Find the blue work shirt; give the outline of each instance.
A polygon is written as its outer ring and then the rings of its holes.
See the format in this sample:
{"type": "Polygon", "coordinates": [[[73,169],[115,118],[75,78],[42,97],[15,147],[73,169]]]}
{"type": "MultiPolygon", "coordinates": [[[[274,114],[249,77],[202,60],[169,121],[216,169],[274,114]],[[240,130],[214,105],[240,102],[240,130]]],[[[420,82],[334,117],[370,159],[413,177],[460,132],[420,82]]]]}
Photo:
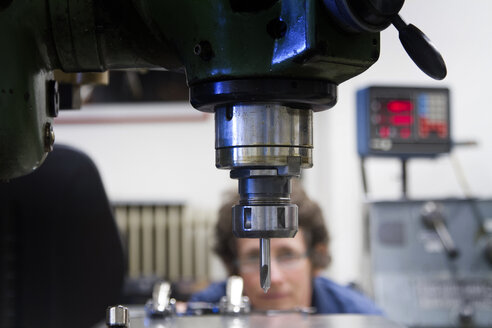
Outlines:
{"type": "MultiPolygon", "coordinates": [[[[383,315],[382,311],[370,300],[360,293],[348,287],[342,286],[324,277],[315,277],[313,280],[313,290],[311,306],[315,307],[318,314],[339,314],[341,313],[383,315]]],[[[192,295],[189,302],[199,302],[216,303],[220,301],[221,297],[226,294],[226,282],[214,283],[202,291],[192,295]]]]}

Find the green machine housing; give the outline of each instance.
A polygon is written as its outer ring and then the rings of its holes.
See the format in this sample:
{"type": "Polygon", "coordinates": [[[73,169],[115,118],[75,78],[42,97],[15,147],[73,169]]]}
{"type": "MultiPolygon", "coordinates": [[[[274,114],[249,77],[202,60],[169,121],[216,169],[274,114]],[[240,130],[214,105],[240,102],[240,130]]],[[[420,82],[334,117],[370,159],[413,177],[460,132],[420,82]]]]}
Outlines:
{"type": "Polygon", "coordinates": [[[377,60],[379,55],[379,32],[349,33],[339,26],[336,19],[321,0],[286,1],[190,0],[171,1],[151,0],[117,0],[107,1],[85,0],[0,0],[0,69],[0,179],[5,180],[27,174],[40,165],[54,143],[53,120],[58,112],[59,105],[57,85],[54,81],[53,70],[59,69],[65,72],[98,72],[115,69],[131,69],[142,68],[181,71],[186,74],[192,105],[199,110],[211,112],[218,106],[243,103],[269,103],[320,110],[332,107],[336,102],[336,85],[363,72],[377,60]]]}

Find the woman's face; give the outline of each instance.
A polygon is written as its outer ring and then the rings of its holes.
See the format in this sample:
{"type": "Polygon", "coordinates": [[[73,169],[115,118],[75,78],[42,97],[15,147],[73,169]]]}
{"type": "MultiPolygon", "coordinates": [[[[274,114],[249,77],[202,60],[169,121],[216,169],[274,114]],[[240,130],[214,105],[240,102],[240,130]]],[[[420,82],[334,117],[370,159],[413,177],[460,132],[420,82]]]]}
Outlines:
{"type": "Polygon", "coordinates": [[[271,286],[266,294],[260,286],[259,269],[259,239],[238,239],[238,248],[239,272],[244,281],[244,294],[249,297],[252,307],[258,310],[286,310],[298,307],[308,307],[311,305],[312,291],[312,274],[311,263],[308,256],[303,234],[300,229],[294,238],[271,238],[271,286]]]}

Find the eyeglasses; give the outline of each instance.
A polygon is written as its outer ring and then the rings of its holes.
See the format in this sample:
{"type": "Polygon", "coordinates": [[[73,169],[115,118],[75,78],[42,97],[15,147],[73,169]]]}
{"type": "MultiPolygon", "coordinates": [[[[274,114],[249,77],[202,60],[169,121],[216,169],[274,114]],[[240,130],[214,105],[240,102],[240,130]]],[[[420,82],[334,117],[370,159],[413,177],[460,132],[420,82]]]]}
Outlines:
{"type": "MultiPolygon", "coordinates": [[[[297,268],[302,261],[300,261],[308,257],[308,253],[303,253],[287,252],[278,255],[274,257],[272,255],[271,260],[276,262],[279,267],[284,270],[289,270],[297,268]]],[[[259,270],[260,257],[259,254],[253,254],[236,260],[236,264],[242,272],[246,273],[251,272],[258,272],[259,270]]]]}

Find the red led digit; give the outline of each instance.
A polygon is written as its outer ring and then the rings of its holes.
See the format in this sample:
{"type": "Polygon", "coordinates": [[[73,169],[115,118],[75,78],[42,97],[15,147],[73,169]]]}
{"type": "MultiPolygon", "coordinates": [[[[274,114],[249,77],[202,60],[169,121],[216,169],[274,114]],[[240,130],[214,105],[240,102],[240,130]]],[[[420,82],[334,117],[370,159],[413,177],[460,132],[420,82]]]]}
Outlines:
{"type": "Polygon", "coordinates": [[[401,138],[406,139],[408,139],[411,135],[411,130],[408,128],[402,128],[399,133],[401,138]]]}
{"type": "Polygon", "coordinates": [[[413,117],[408,115],[396,115],[392,117],[391,118],[391,123],[394,125],[398,126],[407,125],[411,125],[413,122],[413,117]]]}
{"type": "Polygon", "coordinates": [[[388,138],[390,134],[390,128],[387,126],[381,126],[379,129],[379,136],[383,138],[388,138]]]}
{"type": "Polygon", "coordinates": [[[391,112],[400,112],[409,111],[413,110],[413,104],[411,101],[405,100],[392,100],[394,101],[389,101],[387,104],[387,109],[391,112]]]}

